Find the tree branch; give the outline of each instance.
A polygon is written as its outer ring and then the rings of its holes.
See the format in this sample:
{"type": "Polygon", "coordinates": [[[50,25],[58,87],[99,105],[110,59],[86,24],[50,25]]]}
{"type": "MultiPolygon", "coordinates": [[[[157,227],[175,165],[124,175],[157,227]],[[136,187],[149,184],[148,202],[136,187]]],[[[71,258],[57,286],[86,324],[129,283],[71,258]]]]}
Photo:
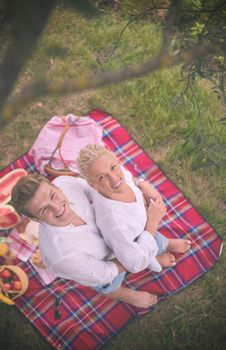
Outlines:
{"type": "Polygon", "coordinates": [[[121,31],[115,44],[111,52],[108,57],[104,60],[104,62],[99,60],[100,63],[103,64],[110,60],[113,55],[115,51],[118,46],[123,34],[125,31],[129,26],[132,23],[136,20],[143,17],[151,12],[151,11],[156,10],[167,10],[170,8],[166,7],[162,7],[153,6],[146,8],[146,9],[135,16],[130,20],[127,23],[121,31]]]}
{"type": "Polygon", "coordinates": [[[48,82],[42,80],[35,83],[31,84],[24,88],[18,96],[14,98],[7,104],[3,108],[1,112],[0,126],[3,127],[8,123],[14,119],[16,114],[21,107],[39,97],[46,95],[64,95],[70,93],[80,92],[112,84],[121,82],[125,80],[141,76],[161,68],[167,68],[179,64],[188,63],[194,60],[215,52],[220,48],[216,45],[211,44],[199,46],[191,49],[185,52],[181,52],[177,55],[173,56],[166,54],[160,58],[159,56],[155,59],[150,59],[143,63],[136,64],[126,68],[122,68],[115,71],[111,71],[93,75],[83,76],[75,80],[48,82]]]}
{"type": "Polygon", "coordinates": [[[15,83],[24,64],[30,55],[41,33],[44,28],[50,13],[55,3],[53,0],[22,0],[18,2],[17,0],[9,0],[5,3],[7,7],[6,12],[7,18],[10,22],[12,39],[9,46],[6,51],[0,65],[0,109],[9,95],[15,83]]]}

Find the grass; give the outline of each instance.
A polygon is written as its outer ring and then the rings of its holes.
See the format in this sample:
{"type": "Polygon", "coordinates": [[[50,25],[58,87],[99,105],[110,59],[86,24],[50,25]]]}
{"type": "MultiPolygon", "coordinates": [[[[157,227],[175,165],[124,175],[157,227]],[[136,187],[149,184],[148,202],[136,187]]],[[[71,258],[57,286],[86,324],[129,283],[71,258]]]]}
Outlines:
{"type": "MultiPolygon", "coordinates": [[[[225,212],[226,208],[225,195],[226,190],[224,156],[225,126],[216,121],[224,116],[225,108],[213,93],[210,84],[204,80],[198,80],[194,87],[200,110],[200,117],[191,92],[182,96],[186,83],[180,80],[180,67],[159,71],[144,77],[83,94],[51,98],[47,97],[39,99],[20,111],[15,121],[4,129],[0,142],[1,147],[0,166],[5,166],[30,148],[42,126],[53,115],[59,115],[71,112],[78,115],[83,115],[92,108],[101,108],[113,114],[127,129],[133,137],[179,187],[197,208],[225,239],[225,212]]],[[[75,78],[82,74],[111,69],[137,62],[151,56],[155,56],[160,46],[161,34],[160,25],[152,20],[141,20],[133,23],[126,30],[113,56],[108,60],[120,32],[127,22],[125,18],[111,10],[105,11],[101,17],[88,19],[75,13],[70,9],[58,7],[54,12],[33,55],[27,63],[15,89],[16,92],[27,83],[41,77],[49,79],[75,78]]],[[[226,318],[225,314],[226,304],[226,257],[224,249],[220,260],[213,270],[177,295],[162,302],[156,311],[134,321],[102,348],[106,350],[135,350],[164,349],[223,350],[226,345],[226,318]]],[[[26,319],[15,309],[1,304],[0,335],[0,349],[20,349],[47,350],[51,348],[26,319]]]]}

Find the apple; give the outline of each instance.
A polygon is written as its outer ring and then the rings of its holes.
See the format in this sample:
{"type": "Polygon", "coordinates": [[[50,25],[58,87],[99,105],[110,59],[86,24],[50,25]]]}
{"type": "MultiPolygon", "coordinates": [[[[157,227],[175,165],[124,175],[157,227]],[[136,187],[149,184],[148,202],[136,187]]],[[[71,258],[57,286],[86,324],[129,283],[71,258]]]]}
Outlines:
{"type": "Polygon", "coordinates": [[[22,287],[22,285],[20,281],[18,279],[17,281],[13,281],[12,286],[13,290],[20,291],[22,287]]]}
{"type": "Polygon", "coordinates": [[[4,279],[9,279],[11,277],[11,273],[10,270],[6,269],[4,269],[1,273],[1,277],[4,279]]]}
{"type": "Polygon", "coordinates": [[[5,283],[4,286],[5,290],[10,290],[12,287],[13,286],[9,283],[5,283]]]}

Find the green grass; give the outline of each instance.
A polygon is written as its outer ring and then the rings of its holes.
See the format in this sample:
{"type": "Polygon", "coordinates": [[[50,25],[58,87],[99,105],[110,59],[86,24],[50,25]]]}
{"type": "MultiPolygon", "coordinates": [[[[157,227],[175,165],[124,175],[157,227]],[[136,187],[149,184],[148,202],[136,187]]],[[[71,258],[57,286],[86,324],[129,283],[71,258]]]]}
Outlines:
{"type": "MultiPolygon", "coordinates": [[[[1,149],[0,166],[3,167],[29,149],[42,126],[51,116],[71,112],[78,115],[83,115],[92,108],[101,108],[113,114],[127,129],[133,137],[179,187],[211,224],[215,227],[225,240],[226,208],[225,195],[226,191],[224,149],[226,127],[216,121],[224,116],[224,108],[213,92],[210,84],[204,80],[198,81],[194,86],[200,110],[200,118],[191,92],[182,96],[186,83],[180,80],[180,66],[150,74],[143,77],[78,95],[72,94],[62,97],[45,97],[33,102],[21,111],[16,120],[6,127],[0,141],[1,149]]],[[[106,11],[101,17],[88,19],[75,13],[70,9],[57,7],[35,51],[21,74],[16,90],[33,80],[44,77],[50,80],[78,77],[82,74],[126,66],[156,55],[160,46],[161,33],[160,25],[151,20],[142,20],[132,23],[126,30],[111,59],[107,59],[112,51],[120,33],[127,21],[117,13],[110,10],[106,11]]],[[[134,321],[102,348],[109,350],[116,349],[131,350],[135,349],[146,350],[152,349],[159,350],[183,349],[223,350],[226,345],[226,257],[224,249],[220,260],[213,270],[177,295],[162,302],[156,311],[134,321]]],[[[0,325],[0,349],[47,350],[50,346],[18,311],[5,305],[0,305],[1,314],[0,325]]]]}

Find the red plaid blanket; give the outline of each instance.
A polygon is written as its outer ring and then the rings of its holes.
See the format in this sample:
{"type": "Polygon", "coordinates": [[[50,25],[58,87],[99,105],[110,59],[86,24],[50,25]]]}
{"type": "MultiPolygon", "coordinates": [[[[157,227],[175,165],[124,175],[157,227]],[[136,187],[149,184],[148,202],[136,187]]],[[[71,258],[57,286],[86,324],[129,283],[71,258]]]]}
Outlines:
{"type": "MultiPolygon", "coordinates": [[[[177,266],[169,268],[158,274],[145,270],[137,274],[127,274],[125,284],[135,289],[146,290],[158,294],[160,300],[176,293],[184,288],[213,267],[219,257],[222,245],[222,240],[213,229],[189,202],[176,186],[170,181],[150,158],[133,140],[126,130],[113,118],[108,114],[100,110],[93,110],[88,114],[103,127],[104,133],[103,140],[111,150],[115,152],[124,165],[136,176],[142,176],[149,180],[160,192],[164,198],[167,208],[167,215],[161,223],[160,232],[169,237],[190,237],[193,246],[189,252],[177,256],[177,266]]],[[[98,349],[130,321],[134,318],[151,310],[141,310],[121,302],[112,301],[87,287],[83,287],[72,281],[57,278],[50,286],[43,285],[36,271],[28,261],[24,262],[18,260],[18,264],[25,270],[29,277],[29,288],[25,295],[16,300],[16,305],[41,333],[52,346],[57,349],[90,350],[98,349]],[[59,307],[61,315],[60,320],[54,317],[56,297],[60,298],[61,302],[59,307]]],[[[26,154],[0,172],[0,177],[15,168],[22,167],[31,172],[35,170],[32,158],[26,154]]]]}

